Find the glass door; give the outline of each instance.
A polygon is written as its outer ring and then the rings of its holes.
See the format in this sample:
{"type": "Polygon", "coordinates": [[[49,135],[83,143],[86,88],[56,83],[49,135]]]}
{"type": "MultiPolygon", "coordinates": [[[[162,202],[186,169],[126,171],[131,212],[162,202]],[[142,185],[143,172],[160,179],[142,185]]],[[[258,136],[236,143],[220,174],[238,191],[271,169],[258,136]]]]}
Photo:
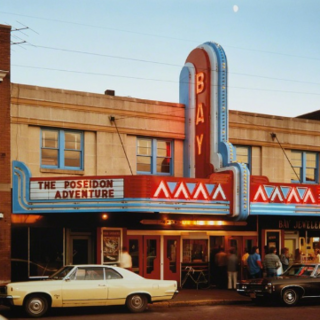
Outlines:
{"type": "Polygon", "coordinates": [[[180,280],[180,237],[178,236],[164,236],[164,279],[167,280],[175,280],[179,282],[180,280]]]}
{"type": "Polygon", "coordinates": [[[144,277],[147,278],[156,279],[160,279],[160,236],[144,236],[144,256],[145,260],[143,265],[144,269],[144,277]]]}

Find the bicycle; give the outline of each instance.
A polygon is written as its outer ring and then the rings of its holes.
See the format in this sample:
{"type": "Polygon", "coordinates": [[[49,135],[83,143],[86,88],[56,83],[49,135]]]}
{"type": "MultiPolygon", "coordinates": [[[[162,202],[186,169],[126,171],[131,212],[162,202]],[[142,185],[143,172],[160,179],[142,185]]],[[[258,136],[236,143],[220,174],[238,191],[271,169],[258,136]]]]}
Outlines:
{"type": "MultiPolygon", "coordinates": [[[[199,285],[205,284],[209,284],[210,287],[209,281],[206,276],[204,272],[204,270],[199,270],[195,269],[191,266],[186,266],[184,270],[187,271],[181,283],[181,287],[182,289],[189,277],[196,285],[197,286],[197,290],[199,289],[199,285]]],[[[205,288],[207,287],[202,287],[205,288]]]]}

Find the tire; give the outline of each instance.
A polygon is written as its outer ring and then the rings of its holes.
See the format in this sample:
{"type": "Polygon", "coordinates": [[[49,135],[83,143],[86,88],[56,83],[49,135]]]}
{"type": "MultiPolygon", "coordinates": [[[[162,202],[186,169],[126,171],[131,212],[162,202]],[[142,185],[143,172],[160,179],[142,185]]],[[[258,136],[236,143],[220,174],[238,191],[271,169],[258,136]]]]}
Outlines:
{"type": "Polygon", "coordinates": [[[136,313],[143,312],[147,307],[148,303],[147,298],[145,295],[141,294],[134,294],[127,297],[126,304],[127,307],[131,312],[136,313]]]}
{"type": "Polygon", "coordinates": [[[30,316],[35,318],[42,317],[47,312],[49,308],[49,304],[47,298],[43,295],[39,294],[35,294],[30,296],[26,299],[26,300],[24,304],[24,309],[26,313],[30,316]]]}
{"type": "Polygon", "coordinates": [[[299,300],[300,297],[298,292],[294,289],[290,288],[283,290],[282,299],[283,303],[288,306],[293,306],[297,304],[299,300]]]}

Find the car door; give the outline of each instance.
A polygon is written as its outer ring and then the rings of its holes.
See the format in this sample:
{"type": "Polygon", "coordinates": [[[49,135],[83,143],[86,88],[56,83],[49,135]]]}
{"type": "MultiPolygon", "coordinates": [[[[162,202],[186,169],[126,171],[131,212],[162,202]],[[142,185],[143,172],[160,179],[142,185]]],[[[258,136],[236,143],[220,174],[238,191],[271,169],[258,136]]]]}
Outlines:
{"type": "Polygon", "coordinates": [[[129,293],[139,290],[137,287],[137,282],[133,280],[129,279],[124,279],[118,272],[111,268],[105,268],[106,281],[106,285],[108,294],[107,301],[107,305],[115,305],[124,304],[125,300],[129,293]]]}
{"type": "Polygon", "coordinates": [[[64,280],[62,287],[62,306],[101,306],[106,305],[107,297],[107,292],[106,281],[104,278],[104,274],[103,267],[93,267],[87,266],[85,267],[78,267],[68,280],[64,280]]]}

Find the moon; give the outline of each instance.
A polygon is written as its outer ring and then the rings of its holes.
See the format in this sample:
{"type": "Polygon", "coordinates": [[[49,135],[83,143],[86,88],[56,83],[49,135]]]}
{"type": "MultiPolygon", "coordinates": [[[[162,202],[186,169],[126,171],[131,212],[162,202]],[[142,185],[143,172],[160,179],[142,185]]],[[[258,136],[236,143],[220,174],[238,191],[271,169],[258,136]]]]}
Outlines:
{"type": "Polygon", "coordinates": [[[237,5],[234,5],[233,8],[233,10],[235,13],[238,12],[239,8],[237,5]]]}

